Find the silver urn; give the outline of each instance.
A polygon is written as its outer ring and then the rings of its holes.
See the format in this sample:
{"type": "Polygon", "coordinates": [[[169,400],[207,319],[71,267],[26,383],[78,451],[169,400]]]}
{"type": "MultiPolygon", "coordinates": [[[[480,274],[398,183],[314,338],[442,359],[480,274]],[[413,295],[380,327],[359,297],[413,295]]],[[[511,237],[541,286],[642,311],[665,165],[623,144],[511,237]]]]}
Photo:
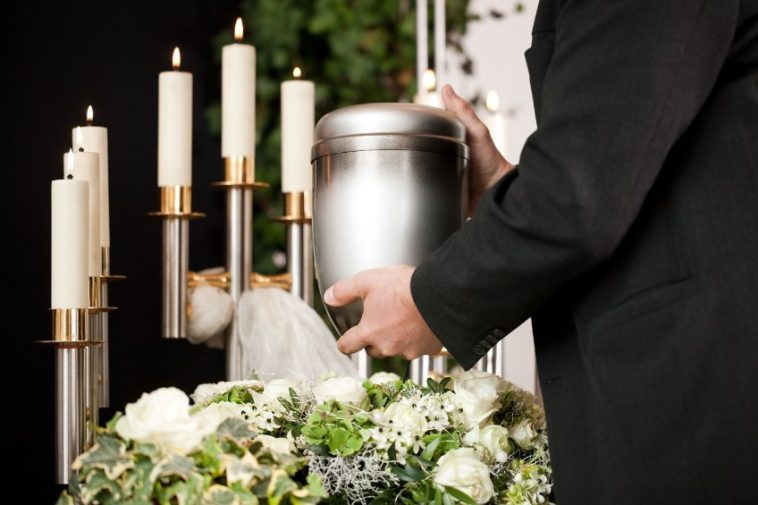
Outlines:
{"type": "MultiPolygon", "coordinates": [[[[315,140],[311,156],[314,174],[313,225],[316,275],[321,293],[336,282],[367,269],[397,264],[418,265],[462,225],[467,202],[468,150],[465,140],[465,127],[449,112],[428,106],[399,103],[376,103],[346,107],[327,114],[316,125],[315,140]]],[[[341,334],[361,320],[362,303],[356,302],[343,308],[327,307],[332,322],[341,334]]]]}

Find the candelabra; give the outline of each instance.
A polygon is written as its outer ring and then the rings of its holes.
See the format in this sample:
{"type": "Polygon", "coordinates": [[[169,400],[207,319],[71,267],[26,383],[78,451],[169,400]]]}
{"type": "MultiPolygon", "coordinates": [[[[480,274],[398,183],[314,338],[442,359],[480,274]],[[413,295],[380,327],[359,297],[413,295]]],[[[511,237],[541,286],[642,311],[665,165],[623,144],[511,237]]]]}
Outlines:
{"type": "MultiPolygon", "coordinates": [[[[245,290],[266,286],[279,287],[290,291],[312,305],[313,259],[310,228],[309,198],[307,194],[285,195],[285,215],[278,220],[288,225],[288,273],[279,275],[267,276],[253,272],[253,190],[268,187],[266,183],[256,181],[253,157],[225,157],[225,179],[211,185],[226,191],[226,269],[223,273],[201,274],[188,271],[189,245],[189,220],[203,215],[191,210],[191,187],[161,187],[161,211],[150,214],[163,218],[163,326],[162,334],[164,338],[186,338],[189,313],[187,290],[197,285],[206,284],[227,290],[236,304],[245,290]]],[[[242,350],[236,316],[226,330],[226,375],[229,380],[242,380],[251,371],[242,369],[242,350]]]]}

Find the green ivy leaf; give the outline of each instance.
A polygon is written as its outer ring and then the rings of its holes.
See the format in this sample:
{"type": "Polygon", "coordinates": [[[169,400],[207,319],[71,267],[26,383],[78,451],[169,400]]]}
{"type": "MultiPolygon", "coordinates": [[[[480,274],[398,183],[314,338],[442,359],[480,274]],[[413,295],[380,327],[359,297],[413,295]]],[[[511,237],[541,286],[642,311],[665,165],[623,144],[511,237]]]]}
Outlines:
{"type": "Polygon", "coordinates": [[[220,438],[230,438],[237,441],[241,441],[255,437],[255,432],[252,431],[249,426],[244,420],[237,418],[227,418],[217,427],[217,433],[220,438]]]}

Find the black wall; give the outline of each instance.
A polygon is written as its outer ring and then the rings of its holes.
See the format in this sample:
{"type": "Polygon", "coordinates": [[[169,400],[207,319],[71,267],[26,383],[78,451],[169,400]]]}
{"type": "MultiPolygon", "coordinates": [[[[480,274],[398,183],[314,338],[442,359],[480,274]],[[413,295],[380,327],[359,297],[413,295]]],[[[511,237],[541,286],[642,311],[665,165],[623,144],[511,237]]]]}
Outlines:
{"type": "Polygon", "coordinates": [[[222,265],[224,254],[223,195],[208,184],[223,177],[218,140],[209,137],[204,118],[205,105],[219,98],[220,69],[214,63],[211,37],[225,27],[232,28],[237,12],[237,1],[170,0],[157,2],[117,2],[80,0],[60,2],[18,2],[13,8],[3,7],[2,24],[2,151],[0,155],[3,269],[6,301],[3,308],[4,389],[12,395],[3,399],[3,460],[12,469],[5,477],[14,493],[23,493],[26,503],[52,503],[61,488],[53,484],[54,448],[54,368],[53,349],[33,343],[50,335],[49,292],[50,180],[62,177],[62,154],[70,147],[71,127],[83,123],[86,106],[93,104],[96,124],[109,127],[111,241],[113,273],[126,274],[129,280],[111,286],[111,304],[120,308],[110,316],[112,408],[103,412],[105,419],[144,391],[172,384],[191,392],[197,383],[223,379],[224,353],[178,341],[165,341],[160,338],[160,220],[146,217],[148,211],[157,210],[156,164],[157,122],[157,73],[169,68],[172,48],[181,46],[184,69],[194,72],[194,210],[207,212],[208,218],[191,223],[191,269],[222,265]]]}

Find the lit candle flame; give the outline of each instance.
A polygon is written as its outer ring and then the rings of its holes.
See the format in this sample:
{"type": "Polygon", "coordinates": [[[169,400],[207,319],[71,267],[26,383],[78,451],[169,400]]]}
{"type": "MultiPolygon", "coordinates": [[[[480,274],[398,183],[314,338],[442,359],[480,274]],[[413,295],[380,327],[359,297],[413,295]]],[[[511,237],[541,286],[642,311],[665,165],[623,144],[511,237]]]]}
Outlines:
{"type": "Polygon", "coordinates": [[[433,91],[436,87],[436,76],[434,71],[430,69],[426,69],[424,73],[422,79],[422,88],[429,92],[433,91]]]}
{"type": "Polygon", "coordinates": [[[234,32],[234,38],[236,41],[240,41],[243,39],[244,33],[242,18],[238,17],[235,23],[234,32]]]}
{"type": "Polygon", "coordinates": [[[300,67],[296,66],[293,70],[293,72],[292,74],[295,79],[299,79],[302,75],[302,71],[301,71],[300,67]]]}
{"type": "Polygon", "coordinates": [[[180,51],[178,47],[175,47],[175,48],[172,55],[172,66],[174,70],[178,70],[180,68],[181,64],[181,55],[180,51]]]}
{"type": "Polygon", "coordinates": [[[500,103],[499,96],[497,92],[493,90],[488,92],[486,99],[486,108],[491,112],[497,112],[500,107],[500,103]]]}
{"type": "Polygon", "coordinates": [[[69,179],[73,178],[72,175],[74,165],[73,148],[70,148],[69,151],[65,157],[65,172],[69,179]]]}
{"type": "Polygon", "coordinates": [[[90,104],[86,111],[86,121],[87,125],[92,125],[94,117],[93,108],[90,104]]]}
{"type": "Polygon", "coordinates": [[[80,150],[84,151],[83,150],[83,137],[81,127],[77,126],[76,129],[76,145],[78,145],[80,150]]]}

